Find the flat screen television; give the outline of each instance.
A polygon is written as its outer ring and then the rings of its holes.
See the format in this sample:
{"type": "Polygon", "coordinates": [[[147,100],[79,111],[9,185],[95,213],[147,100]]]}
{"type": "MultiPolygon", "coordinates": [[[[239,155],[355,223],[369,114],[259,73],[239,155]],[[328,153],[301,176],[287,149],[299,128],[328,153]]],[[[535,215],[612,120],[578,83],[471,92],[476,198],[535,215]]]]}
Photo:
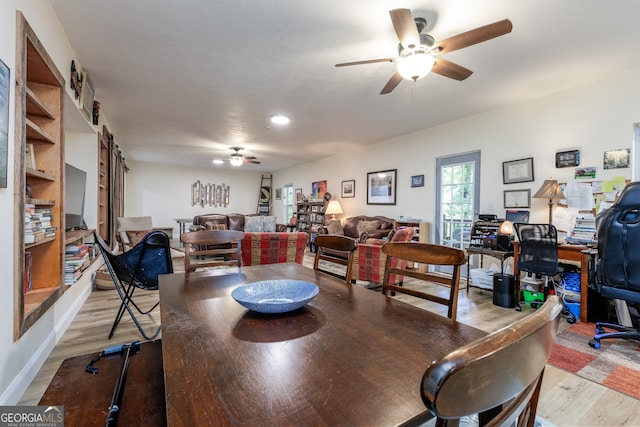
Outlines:
{"type": "Polygon", "coordinates": [[[84,208],[87,172],[66,163],[65,170],[65,226],[66,230],[87,229],[84,219],[84,208]]]}

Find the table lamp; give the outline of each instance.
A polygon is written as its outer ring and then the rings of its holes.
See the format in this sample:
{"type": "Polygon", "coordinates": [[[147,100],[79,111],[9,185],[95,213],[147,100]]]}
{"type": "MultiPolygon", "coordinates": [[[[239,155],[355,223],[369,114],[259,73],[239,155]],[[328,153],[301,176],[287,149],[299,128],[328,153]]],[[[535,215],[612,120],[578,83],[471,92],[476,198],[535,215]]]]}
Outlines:
{"type": "Polygon", "coordinates": [[[335,219],[335,215],[343,214],[343,210],[342,210],[341,206],[337,200],[331,200],[328,205],[325,211],[325,215],[331,215],[331,220],[335,219]]]}
{"type": "Polygon", "coordinates": [[[552,217],[553,201],[565,199],[565,196],[559,186],[557,180],[548,179],[550,180],[545,180],[541,187],[535,194],[532,198],[539,198],[548,199],[549,213],[549,219],[548,223],[552,225],[552,217]]]}
{"type": "Polygon", "coordinates": [[[512,221],[503,221],[500,226],[497,235],[497,249],[503,251],[509,251],[512,249],[511,244],[513,236],[514,229],[512,221]]]}

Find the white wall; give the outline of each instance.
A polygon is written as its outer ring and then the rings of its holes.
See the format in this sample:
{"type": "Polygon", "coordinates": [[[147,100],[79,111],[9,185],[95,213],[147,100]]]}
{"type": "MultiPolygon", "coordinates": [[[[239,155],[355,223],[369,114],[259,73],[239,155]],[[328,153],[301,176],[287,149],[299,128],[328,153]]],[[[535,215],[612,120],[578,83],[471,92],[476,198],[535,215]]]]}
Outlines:
{"type": "Polygon", "coordinates": [[[228,170],[209,168],[199,168],[165,165],[143,162],[127,161],[127,165],[130,169],[126,176],[125,216],[152,216],[154,226],[173,226],[175,237],[178,232],[178,225],[175,218],[191,218],[196,215],[211,213],[238,213],[247,214],[256,213],[261,177],[260,173],[251,171],[246,167],[238,169],[228,170]],[[230,189],[229,205],[225,207],[201,206],[191,206],[191,185],[199,180],[203,184],[229,185],[230,189]]]}
{"type": "MultiPolygon", "coordinates": [[[[596,180],[608,179],[619,174],[631,179],[631,168],[603,170],[603,153],[608,149],[631,148],[635,123],[640,122],[640,69],[608,80],[543,97],[531,102],[496,110],[416,132],[352,152],[339,154],[322,160],[277,172],[274,181],[277,188],[289,183],[309,194],[312,181],[327,180],[328,191],[339,200],[345,212],[340,218],[361,214],[395,217],[402,215],[420,218],[433,223],[435,218],[435,163],[437,158],[481,149],[481,212],[504,216],[503,190],[530,189],[533,196],[545,179],[553,178],[562,181],[573,180],[574,168],[555,168],[555,152],[578,148],[581,153],[581,166],[597,166],[596,180]],[[366,205],[366,173],[386,169],[398,169],[397,206],[366,205]],[[502,185],[502,162],[519,159],[533,156],[535,182],[502,185]],[[340,199],[341,181],[356,179],[356,198],[340,199]],[[410,176],[425,174],[425,187],[410,188],[410,176]]],[[[532,198],[531,221],[545,222],[548,211],[547,201],[532,198]]]]}

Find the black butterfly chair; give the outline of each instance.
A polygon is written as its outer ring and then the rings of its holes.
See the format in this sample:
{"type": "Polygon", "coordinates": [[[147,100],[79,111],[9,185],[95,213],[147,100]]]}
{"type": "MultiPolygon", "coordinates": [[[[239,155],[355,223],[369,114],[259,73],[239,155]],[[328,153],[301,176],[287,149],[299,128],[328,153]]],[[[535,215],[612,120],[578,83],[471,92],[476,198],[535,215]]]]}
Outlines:
{"type": "Polygon", "coordinates": [[[152,231],[130,250],[118,255],[114,254],[99,235],[95,233],[95,239],[98,244],[116,289],[122,301],[108,338],[111,339],[125,311],[129,312],[135,324],[145,339],[152,340],[159,334],[160,326],[151,337],[147,335],[135,315],[131,307],[132,306],[141,314],[148,314],[159,305],[159,301],[148,310],[144,311],[133,301],[132,297],[135,289],[150,290],[158,290],[158,276],[162,274],[174,273],[170,253],[170,244],[168,236],[163,231],[152,231]]]}
{"type": "Polygon", "coordinates": [[[596,266],[596,288],[602,297],[623,300],[627,303],[634,327],[627,327],[617,324],[601,322],[596,322],[596,332],[593,339],[589,343],[592,348],[600,349],[601,340],[607,338],[619,338],[640,340],[639,312],[640,308],[640,244],[640,182],[634,182],[627,185],[614,205],[597,216],[597,230],[598,260],[596,266]],[[608,333],[605,328],[614,330],[608,333]]]}

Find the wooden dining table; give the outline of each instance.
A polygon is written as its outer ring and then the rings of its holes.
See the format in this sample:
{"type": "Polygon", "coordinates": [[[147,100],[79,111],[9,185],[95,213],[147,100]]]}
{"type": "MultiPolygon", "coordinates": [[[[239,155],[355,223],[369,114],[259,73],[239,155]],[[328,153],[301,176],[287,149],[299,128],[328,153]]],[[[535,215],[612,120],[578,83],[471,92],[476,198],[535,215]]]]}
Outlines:
{"type": "Polygon", "coordinates": [[[420,395],[421,377],[432,362],[453,350],[487,334],[477,329],[355,285],[348,285],[333,276],[293,263],[285,263],[164,275],[159,280],[163,362],[166,398],[167,422],[169,426],[265,426],[276,425],[351,426],[396,425],[420,416],[429,417],[420,395]],[[230,296],[236,287],[268,279],[296,279],[316,283],[320,289],[318,295],[301,309],[281,314],[262,314],[247,310],[230,296]]]}

